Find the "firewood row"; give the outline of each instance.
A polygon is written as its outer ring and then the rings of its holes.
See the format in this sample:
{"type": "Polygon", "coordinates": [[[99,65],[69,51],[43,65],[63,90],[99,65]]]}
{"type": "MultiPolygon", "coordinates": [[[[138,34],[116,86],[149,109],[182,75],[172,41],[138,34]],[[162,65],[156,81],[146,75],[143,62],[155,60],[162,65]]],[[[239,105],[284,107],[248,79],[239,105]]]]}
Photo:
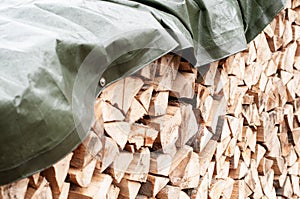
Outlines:
{"type": "Polygon", "coordinates": [[[65,158],[49,168],[28,178],[0,187],[0,199],[14,198],[39,199],[65,199],[69,198],[90,199],[113,199],[117,198],[138,199],[156,198],[167,199],[206,199],[230,198],[237,199],[252,198],[256,199],[291,198],[300,198],[300,85],[300,22],[300,0],[288,0],[286,7],[248,46],[247,50],[211,64],[206,73],[202,74],[194,68],[183,58],[174,54],[165,55],[133,75],[117,81],[105,88],[95,102],[95,121],[87,137],[79,147],[65,158]]]}

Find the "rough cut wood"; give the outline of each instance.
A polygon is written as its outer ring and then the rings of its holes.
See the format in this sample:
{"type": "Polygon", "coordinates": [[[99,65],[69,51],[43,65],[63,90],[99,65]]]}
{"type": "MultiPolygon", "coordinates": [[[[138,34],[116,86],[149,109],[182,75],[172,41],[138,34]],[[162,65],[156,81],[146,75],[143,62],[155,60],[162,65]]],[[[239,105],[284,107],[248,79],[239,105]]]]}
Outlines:
{"type": "Polygon", "coordinates": [[[133,154],[133,159],[126,170],[126,174],[125,174],[124,178],[131,180],[143,182],[145,182],[147,178],[147,174],[149,173],[150,167],[150,152],[148,148],[142,148],[140,152],[136,153],[133,154]]]}
{"type": "Polygon", "coordinates": [[[117,145],[115,141],[108,137],[105,137],[105,141],[104,148],[103,156],[100,162],[101,162],[101,172],[103,172],[115,159],[119,153],[119,150],[117,145]]]}
{"type": "Polygon", "coordinates": [[[120,193],[119,197],[122,198],[135,199],[138,193],[141,186],[142,185],[138,182],[133,181],[125,179],[122,179],[122,181],[116,185],[120,188],[120,193]]]}
{"type": "Polygon", "coordinates": [[[78,146],[78,147],[73,153],[72,159],[70,163],[72,167],[82,168],[88,164],[91,160],[95,158],[102,148],[102,143],[98,136],[92,131],[91,130],[87,137],[83,142],[83,143],[78,146]]]}
{"type": "Polygon", "coordinates": [[[178,187],[167,185],[156,195],[156,198],[161,199],[179,199],[180,193],[180,188],[178,187]]]}
{"type": "Polygon", "coordinates": [[[94,159],[83,168],[80,169],[72,167],[70,168],[68,173],[69,175],[69,180],[75,184],[81,187],[88,187],[91,182],[94,171],[96,167],[97,160],[95,159],[94,159]]]}
{"type": "Polygon", "coordinates": [[[107,199],[114,199],[118,198],[120,190],[120,188],[112,184],[110,187],[108,192],[106,196],[107,199]]]}
{"type": "Polygon", "coordinates": [[[155,197],[160,190],[164,187],[166,186],[169,181],[169,179],[165,177],[154,176],[154,175],[149,174],[147,178],[147,179],[146,183],[143,184],[140,189],[139,193],[149,197],[155,197]]]}
{"type": "Polygon", "coordinates": [[[5,185],[0,187],[0,198],[2,199],[19,198],[24,198],[25,196],[29,181],[30,180],[26,178],[21,180],[14,182],[10,184],[5,185]]]}
{"type": "Polygon", "coordinates": [[[164,176],[168,176],[168,175],[170,171],[172,161],[172,157],[171,155],[158,152],[154,152],[150,154],[151,158],[150,159],[150,173],[151,173],[164,176]]]}
{"type": "Polygon", "coordinates": [[[125,122],[114,122],[110,123],[106,123],[104,124],[104,128],[107,134],[118,144],[121,149],[124,149],[126,143],[128,138],[129,132],[130,134],[130,129],[131,127],[129,123],[125,122]]]}
{"type": "Polygon", "coordinates": [[[70,153],[64,158],[49,168],[42,172],[42,175],[46,177],[47,180],[50,184],[53,194],[60,194],[62,190],[62,186],[63,186],[65,180],[68,173],[69,168],[71,159],[73,155],[73,153],[70,153]]]}
{"type": "Polygon", "coordinates": [[[37,188],[40,175],[39,171],[38,173],[34,174],[33,175],[29,177],[29,185],[34,188],[37,188]]]}
{"type": "Polygon", "coordinates": [[[110,174],[113,176],[114,180],[118,183],[121,181],[125,174],[125,172],[128,168],[128,167],[133,159],[133,154],[125,151],[122,151],[117,155],[109,169],[110,174]]]}
{"type": "Polygon", "coordinates": [[[25,199],[36,199],[41,198],[50,199],[54,198],[52,196],[52,192],[48,182],[45,177],[40,176],[37,188],[28,187],[25,197],[25,199]]]}
{"type": "Polygon", "coordinates": [[[0,187],[0,198],[50,198],[90,198],[111,199],[120,198],[203,199],[242,199],[246,198],[261,199],[300,198],[300,86],[300,4],[300,0],[287,0],[286,7],[254,40],[248,44],[248,49],[212,64],[195,69],[179,55],[171,54],[165,55],[131,76],[121,79],[104,89],[95,101],[95,120],[86,139],[73,153],[72,161],[69,157],[47,169],[24,180],[0,187]]]}
{"type": "Polygon", "coordinates": [[[53,196],[53,199],[67,199],[69,194],[70,187],[70,183],[64,182],[62,186],[61,191],[60,193],[54,192],[52,192],[53,196]]]}
{"type": "Polygon", "coordinates": [[[109,190],[112,180],[112,178],[108,175],[104,174],[100,174],[97,172],[95,172],[93,176],[92,180],[89,186],[85,188],[79,187],[75,185],[70,188],[69,197],[70,198],[87,199],[91,199],[106,198],[106,195],[109,190]]]}

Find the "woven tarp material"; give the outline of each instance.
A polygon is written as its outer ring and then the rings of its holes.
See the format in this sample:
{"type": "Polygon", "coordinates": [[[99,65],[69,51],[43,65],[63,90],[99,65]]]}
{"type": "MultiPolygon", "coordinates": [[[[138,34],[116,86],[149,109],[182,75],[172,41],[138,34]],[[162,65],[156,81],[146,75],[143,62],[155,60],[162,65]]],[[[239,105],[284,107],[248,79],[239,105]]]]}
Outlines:
{"type": "Polygon", "coordinates": [[[0,4],[0,136],[0,184],[5,184],[29,175],[46,168],[59,160],[74,149],[85,137],[92,118],[82,118],[82,115],[94,115],[89,112],[85,113],[84,110],[93,110],[93,103],[81,96],[95,96],[100,90],[98,83],[100,77],[104,77],[107,85],[116,80],[130,74],[168,52],[185,53],[196,67],[209,63],[245,49],[247,43],[255,37],[275,16],[284,6],[284,0],[142,0],[131,1],[125,0],[97,1],[62,0],[58,1],[18,0],[2,0],[0,4]]]}

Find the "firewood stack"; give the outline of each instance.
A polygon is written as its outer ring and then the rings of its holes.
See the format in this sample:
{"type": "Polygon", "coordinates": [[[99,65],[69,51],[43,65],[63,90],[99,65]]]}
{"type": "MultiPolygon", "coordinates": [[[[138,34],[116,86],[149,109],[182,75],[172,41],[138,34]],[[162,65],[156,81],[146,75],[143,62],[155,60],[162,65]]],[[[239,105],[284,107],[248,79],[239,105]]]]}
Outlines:
{"type": "Polygon", "coordinates": [[[281,12],[249,46],[247,50],[210,65],[209,69],[205,74],[201,74],[180,56],[171,54],[162,57],[131,76],[120,80],[105,88],[95,103],[96,120],[88,136],[78,148],[62,160],[46,170],[25,179],[0,187],[0,199],[13,198],[55,198],[59,199],[74,198],[84,199],[121,198],[159,198],[180,199],[191,198],[195,199],[240,198],[300,198],[300,52],[300,0],[288,1],[285,11],[281,12]]]}

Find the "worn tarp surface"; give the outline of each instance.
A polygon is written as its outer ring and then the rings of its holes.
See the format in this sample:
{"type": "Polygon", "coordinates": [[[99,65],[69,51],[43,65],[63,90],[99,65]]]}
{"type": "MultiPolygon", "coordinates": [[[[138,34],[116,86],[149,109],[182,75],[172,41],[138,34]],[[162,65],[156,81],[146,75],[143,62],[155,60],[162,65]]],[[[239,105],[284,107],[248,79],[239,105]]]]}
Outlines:
{"type": "Polygon", "coordinates": [[[161,56],[170,52],[185,54],[196,67],[203,65],[245,49],[247,43],[255,37],[274,17],[284,6],[284,0],[139,0],[132,1],[124,0],[98,1],[61,0],[57,1],[33,0],[1,0],[0,6],[0,184],[5,184],[46,168],[56,162],[74,149],[85,137],[89,127],[92,123],[93,99],[100,90],[98,83],[100,78],[106,79],[106,85],[135,71],[161,56]]]}

